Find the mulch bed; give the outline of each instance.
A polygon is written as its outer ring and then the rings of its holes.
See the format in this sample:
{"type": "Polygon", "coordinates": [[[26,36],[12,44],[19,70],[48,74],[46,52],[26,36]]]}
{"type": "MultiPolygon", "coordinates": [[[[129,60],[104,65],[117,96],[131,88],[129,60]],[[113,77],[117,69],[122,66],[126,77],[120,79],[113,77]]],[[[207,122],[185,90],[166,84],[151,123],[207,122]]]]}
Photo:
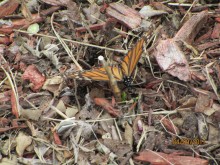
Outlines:
{"type": "Polygon", "coordinates": [[[220,133],[219,129],[220,115],[220,97],[219,93],[220,85],[220,6],[218,1],[186,1],[182,3],[178,1],[125,1],[83,1],[57,0],[26,1],[6,0],[0,3],[0,15],[1,19],[0,34],[0,128],[0,164],[77,164],[81,165],[92,164],[102,165],[107,164],[115,165],[138,164],[167,165],[171,164],[180,165],[197,165],[220,164],[220,133]]]}

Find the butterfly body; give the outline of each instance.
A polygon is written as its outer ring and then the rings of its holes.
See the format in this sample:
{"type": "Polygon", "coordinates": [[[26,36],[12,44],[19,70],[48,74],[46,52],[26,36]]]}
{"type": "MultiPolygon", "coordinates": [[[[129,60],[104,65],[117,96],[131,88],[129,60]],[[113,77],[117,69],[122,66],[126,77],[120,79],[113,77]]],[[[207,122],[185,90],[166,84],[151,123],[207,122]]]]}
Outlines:
{"type": "Polygon", "coordinates": [[[132,77],[128,77],[124,76],[123,81],[124,84],[126,84],[124,85],[128,87],[131,86],[133,79],[132,77]]]}
{"type": "MultiPolygon", "coordinates": [[[[127,54],[119,65],[109,66],[112,73],[112,74],[116,80],[117,81],[123,81],[126,86],[130,86],[131,85],[133,80],[132,75],[139,60],[143,51],[143,46],[144,40],[142,37],[142,39],[138,41],[136,45],[133,49],[129,50],[128,54],[127,54]]],[[[81,71],[70,75],[69,77],[72,78],[83,80],[103,81],[109,81],[109,79],[108,75],[103,67],[99,67],[101,68],[94,68],[91,70],[81,71]]]]}

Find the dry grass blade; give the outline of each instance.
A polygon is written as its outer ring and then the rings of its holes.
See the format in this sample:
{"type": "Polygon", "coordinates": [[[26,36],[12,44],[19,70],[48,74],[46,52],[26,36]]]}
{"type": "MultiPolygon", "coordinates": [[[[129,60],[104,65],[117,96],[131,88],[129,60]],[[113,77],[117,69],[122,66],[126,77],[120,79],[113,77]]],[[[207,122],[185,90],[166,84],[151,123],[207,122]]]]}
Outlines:
{"type": "MultiPolygon", "coordinates": [[[[126,54],[127,52],[127,50],[116,49],[100,46],[91,44],[82,42],[80,42],[68,39],[63,38],[59,37],[64,41],[76,44],[78,44],[82,45],[96,48],[100,49],[107,50],[115,52],[123,53],[126,54]]],[[[48,35],[40,34],[36,34],[22,30],[18,30],[14,29],[13,31],[27,34],[31,34],[37,36],[46,37],[54,39],[58,39],[58,37],[56,37],[48,35]]]]}
{"type": "Polygon", "coordinates": [[[71,51],[66,44],[59,35],[56,31],[53,25],[54,13],[53,13],[51,17],[51,26],[57,38],[60,42],[66,51],[67,53],[73,61],[80,71],[81,69],[82,71],[82,68],[76,60],[74,56],[71,51]]]}
{"type": "Polygon", "coordinates": [[[217,90],[217,87],[214,81],[209,72],[209,67],[210,67],[216,62],[212,62],[208,64],[207,64],[205,68],[206,68],[206,71],[207,77],[209,81],[209,82],[211,85],[213,89],[213,90],[215,93],[217,97],[219,102],[220,102],[220,97],[217,90]]]}
{"type": "MultiPolygon", "coordinates": [[[[19,98],[18,91],[15,79],[15,77],[14,77],[12,72],[10,68],[9,67],[9,72],[6,71],[2,65],[1,68],[4,72],[6,75],[7,79],[8,79],[13,93],[13,97],[15,100],[15,107],[14,107],[17,112],[14,112],[17,114],[15,114],[17,118],[20,116],[20,111],[19,98]]],[[[6,59],[5,61],[4,57],[1,58],[6,62],[6,59]]]]}

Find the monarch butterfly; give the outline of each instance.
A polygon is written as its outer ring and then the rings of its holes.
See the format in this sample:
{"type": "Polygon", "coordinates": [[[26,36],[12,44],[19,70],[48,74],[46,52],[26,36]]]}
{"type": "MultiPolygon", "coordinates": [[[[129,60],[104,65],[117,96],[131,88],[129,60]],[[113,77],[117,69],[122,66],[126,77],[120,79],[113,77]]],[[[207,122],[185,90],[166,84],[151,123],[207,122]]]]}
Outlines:
{"type": "MultiPolygon", "coordinates": [[[[137,64],[140,58],[143,51],[144,38],[143,40],[143,38],[139,40],[134,48],[130,50],[129,51],[122,61],[118,66],[109,66],[115,79],[118,81],[123,81],[126,86],[130,86],[132,82],[132,75],[137,64]]],[[[101,68],[94,68],[91,70],[84,71],[75,73],[69,76],[71,78],[82,79],[86,80],[103,81],[109,81],[109,78],[104,68],[100,67],[101,68]]]]}

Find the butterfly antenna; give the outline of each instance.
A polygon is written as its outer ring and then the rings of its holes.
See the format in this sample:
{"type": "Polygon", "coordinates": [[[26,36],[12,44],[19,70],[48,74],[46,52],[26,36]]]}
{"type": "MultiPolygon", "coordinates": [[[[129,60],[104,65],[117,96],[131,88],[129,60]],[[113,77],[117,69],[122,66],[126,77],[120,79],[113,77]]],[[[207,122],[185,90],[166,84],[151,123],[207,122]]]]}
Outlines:
{"type": "Polygon", "coordinates": [[[118,86],[117,82],[113,75],[111,70],[106,61],[105,61],[103,56],[99,56],[98,58],[99,60],[102,64],[108,76],[109,80],[110,86],[116,99],[116,101],[120,102],[121,100],[121,91],[118,86]]]}

